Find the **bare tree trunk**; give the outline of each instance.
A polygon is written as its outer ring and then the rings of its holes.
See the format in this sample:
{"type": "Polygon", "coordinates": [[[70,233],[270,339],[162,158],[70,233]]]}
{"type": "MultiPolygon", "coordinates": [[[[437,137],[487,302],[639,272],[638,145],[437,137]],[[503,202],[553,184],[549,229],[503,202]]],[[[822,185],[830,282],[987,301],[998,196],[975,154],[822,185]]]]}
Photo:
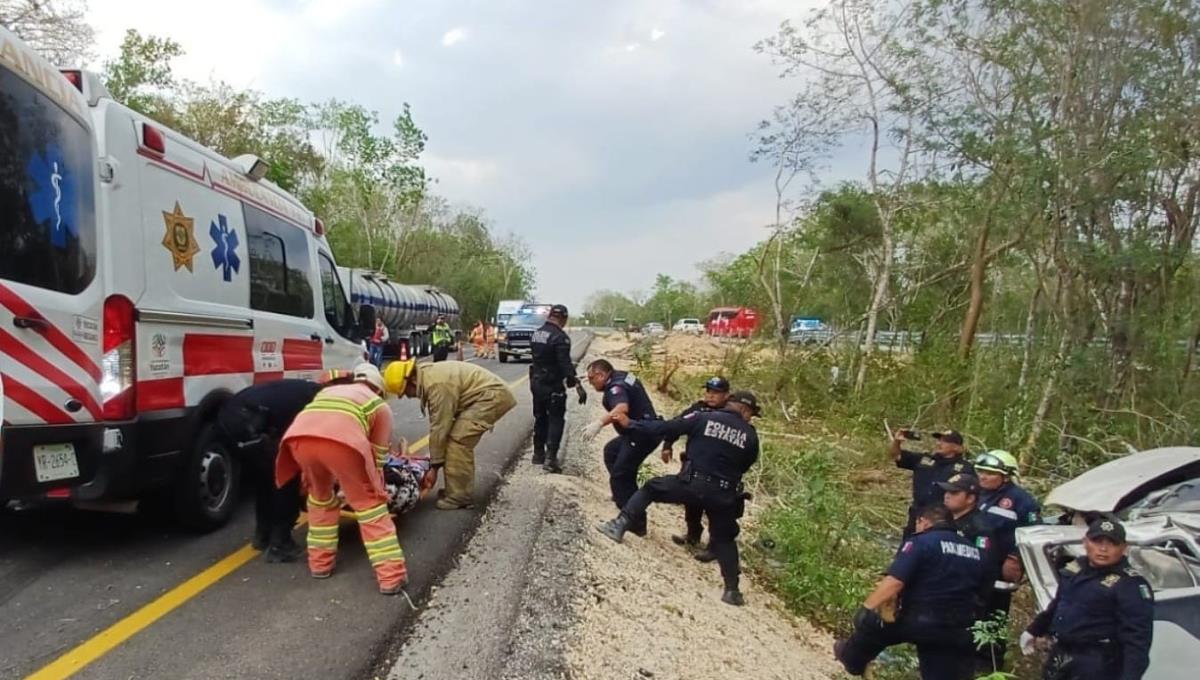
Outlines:
{"type": "Polygon", "coordinates": [[[981,229],[975,244],[969,278],[970,284],[970,292],[969,305],[961,327],[959,349],[960,355],[964,360],[969,358],[973,347],[984,304],[984,290],[988,257],[987,248],[990,228],[986,223],[981,229]]]}
{"type": "Polygon", "coordinates": [[[1032,364],[1034,341],[1034,329],[1036,321],[1036,314],[1042,290],[1041,284],[1035,288],[1029,303],[1026,320],[1024,327],[1023,354],[1018,383],[1018,391],[1023,392],[1027,385],[1032,364]]]}
{"type": "Polygon", "coordinates": [[[1041,397],[1032,422],[1031,429],[1019,461],[1022,473],[1027,471],[1034,461],[1035,455],[1035,447],[1043,429],[1048,413],[1056,392],[1058,379],[1065,364],[1067,354],[1070,348],[1070,335],[1067,329],[1063,329],[1059,345],[1052,365],[1044,383],[1041,397]]]}
{"type": "Polygon", "coordinates": [[[874,291],[868,312],[863,349],[863,353],[856,377],[854,390],[856,394],[861,392],[865,384],[867,369],[875,347],[875,336],[878,326],[878,317],[888,295],[892,261],[894,256],[894,246],[890,216],[881,222],[883,247],[882,257],[877,269],[877,274],[874,291]]]}

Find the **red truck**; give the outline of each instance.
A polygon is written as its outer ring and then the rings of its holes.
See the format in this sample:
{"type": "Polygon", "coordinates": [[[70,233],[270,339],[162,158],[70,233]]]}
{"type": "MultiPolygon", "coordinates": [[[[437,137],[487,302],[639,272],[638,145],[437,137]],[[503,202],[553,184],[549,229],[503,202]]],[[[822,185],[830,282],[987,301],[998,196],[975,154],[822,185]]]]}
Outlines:
{"type": "Polygon", "coordinates": [[[759,324],[759,317],[755,310],[745,307],[724,307],[711,310],[706,323],[706,331],[709,336],[744,338],[748,338],[756,332],[759,324]]]}

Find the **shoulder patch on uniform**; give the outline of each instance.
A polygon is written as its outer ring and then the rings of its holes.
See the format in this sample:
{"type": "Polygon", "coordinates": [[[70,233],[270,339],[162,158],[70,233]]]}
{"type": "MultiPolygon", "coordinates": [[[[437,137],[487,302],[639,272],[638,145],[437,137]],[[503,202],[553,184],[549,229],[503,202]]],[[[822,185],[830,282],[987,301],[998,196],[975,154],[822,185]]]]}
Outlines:
{"type": "Polygon", "coordinates": [[[1141,594],[1142,598],[1149,601],[1153,601],[1153,595],[1149,585],[1144,583],[1138,585],[1139,593],[1141,594]]]}
{"type": "Polygon", "coordinates": [[[975,540],[976,547],[982,550],[987,550],[990,546],[990,541],[988,537],[984,536],[978,536],[975,540]]]}
{"type": "Polygon", "coordinates": [[[963,469],[963,464],[959,463],[956,463],[953,467],[954,471],[959,472],[963,469]]]}
{"type": "Polygon", "coordinates": [[[610,393],[614,395],[620,394],[621,392],[621,388],[619,385],[615,385],[610,388],[610,393]]]}
{"type": "Polygon", "coordinates": [[[907,541],[902,545],[901,550],[902,553],[909,553],[914,549],[914,544],[912,540],[907,541]]]}
{"type": "Polygon", "coordinates": [[[920,466],[932,466],[935,464],[933,459],[927,456],[926,456],[921,459],[920,466]]]}
{"type": "Polygon", "coordinates": [[[631,373],[627,373],[624,379],[625,383],[631,386],[635,385],[637,378],[631,373]]]}
{"type": "Polygon", "coordinates": [[[999,500],[998,505],[1003,508],[1007,509],[1011,509],[1013,506],[1013,502],[1011,498],[1005,497],[999,500]]]}
{"type": "Polygon", "coordinates": [[[1109,574],[1102,579],[1101,584],[1106,587],[1110,588],[1115,585],[1121,580],[1122,576],[1119,574],[1109,574]]]}
{"type": "Polygon", "coordinates": [[[1076,561],[1071,561],[1063,568],[1068,572],[1073,574],[1081,572],[1081,565],[1076,561]]]}

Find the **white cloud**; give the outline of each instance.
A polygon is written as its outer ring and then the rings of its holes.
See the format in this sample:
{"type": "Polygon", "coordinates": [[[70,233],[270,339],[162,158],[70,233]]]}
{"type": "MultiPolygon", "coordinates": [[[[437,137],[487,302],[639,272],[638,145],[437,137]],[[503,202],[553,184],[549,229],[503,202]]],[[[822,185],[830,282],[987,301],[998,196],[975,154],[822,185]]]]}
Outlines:
{"type": "Polygon", "coordinates": [[[402,68],[404,65],[404,58],[401,50],[397,49],[393,52],[392,59],[392,64],[398,68],[402,68]]]}
{"type": "Polygon", "coordinates": [[[444,34],[442,38],[442,44],[447,47],[452,46],[464,40],[467,36],[466,29],[461,27],[455,27],[444,34]]]}
{"type": "Polygon", "coordinates": [[[461,192],[467,195],[478,195],[481,185],[495,178],[499,172],[499,165],[495,160],[486,158],[463,158],[427,153],[423,158],[423,163],[430,175],[447,185],[453,187],[456,193],[461,192]]]}
{"type": "Polygon", "coordinates": [[[650,36],[650,40],[655,43],[666,35],[665,31],[664,31],[656,27],[651,30],[650,36]]]}
{"type": "Polygon", "coordinates": [[[640,43],[631,43],[624,46],[625,52],[634,52],[640,47],[640,43]]]}

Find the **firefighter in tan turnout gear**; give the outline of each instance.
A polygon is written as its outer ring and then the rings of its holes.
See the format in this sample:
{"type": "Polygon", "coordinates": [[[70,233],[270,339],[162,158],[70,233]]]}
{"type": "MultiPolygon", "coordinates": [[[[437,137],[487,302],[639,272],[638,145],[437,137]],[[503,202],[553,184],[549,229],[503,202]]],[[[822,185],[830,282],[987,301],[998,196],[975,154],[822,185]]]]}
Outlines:
{"type": "Polygon", "coordinates": [[[388,391],[420,400],[422,410],[429,419],[429,448],[432,468],[435,472],[444,467],[445,487],[436,504],[437,509],[447,510],[472,507],[475,472],[474,450],[484,433],[490,430],[501,417],[515,406],[515,398],[503,381],[490,371],[470,363],[454,361],[417,366],[413,359],[391,362],[385,371],[384,379],[388,391]]]}

